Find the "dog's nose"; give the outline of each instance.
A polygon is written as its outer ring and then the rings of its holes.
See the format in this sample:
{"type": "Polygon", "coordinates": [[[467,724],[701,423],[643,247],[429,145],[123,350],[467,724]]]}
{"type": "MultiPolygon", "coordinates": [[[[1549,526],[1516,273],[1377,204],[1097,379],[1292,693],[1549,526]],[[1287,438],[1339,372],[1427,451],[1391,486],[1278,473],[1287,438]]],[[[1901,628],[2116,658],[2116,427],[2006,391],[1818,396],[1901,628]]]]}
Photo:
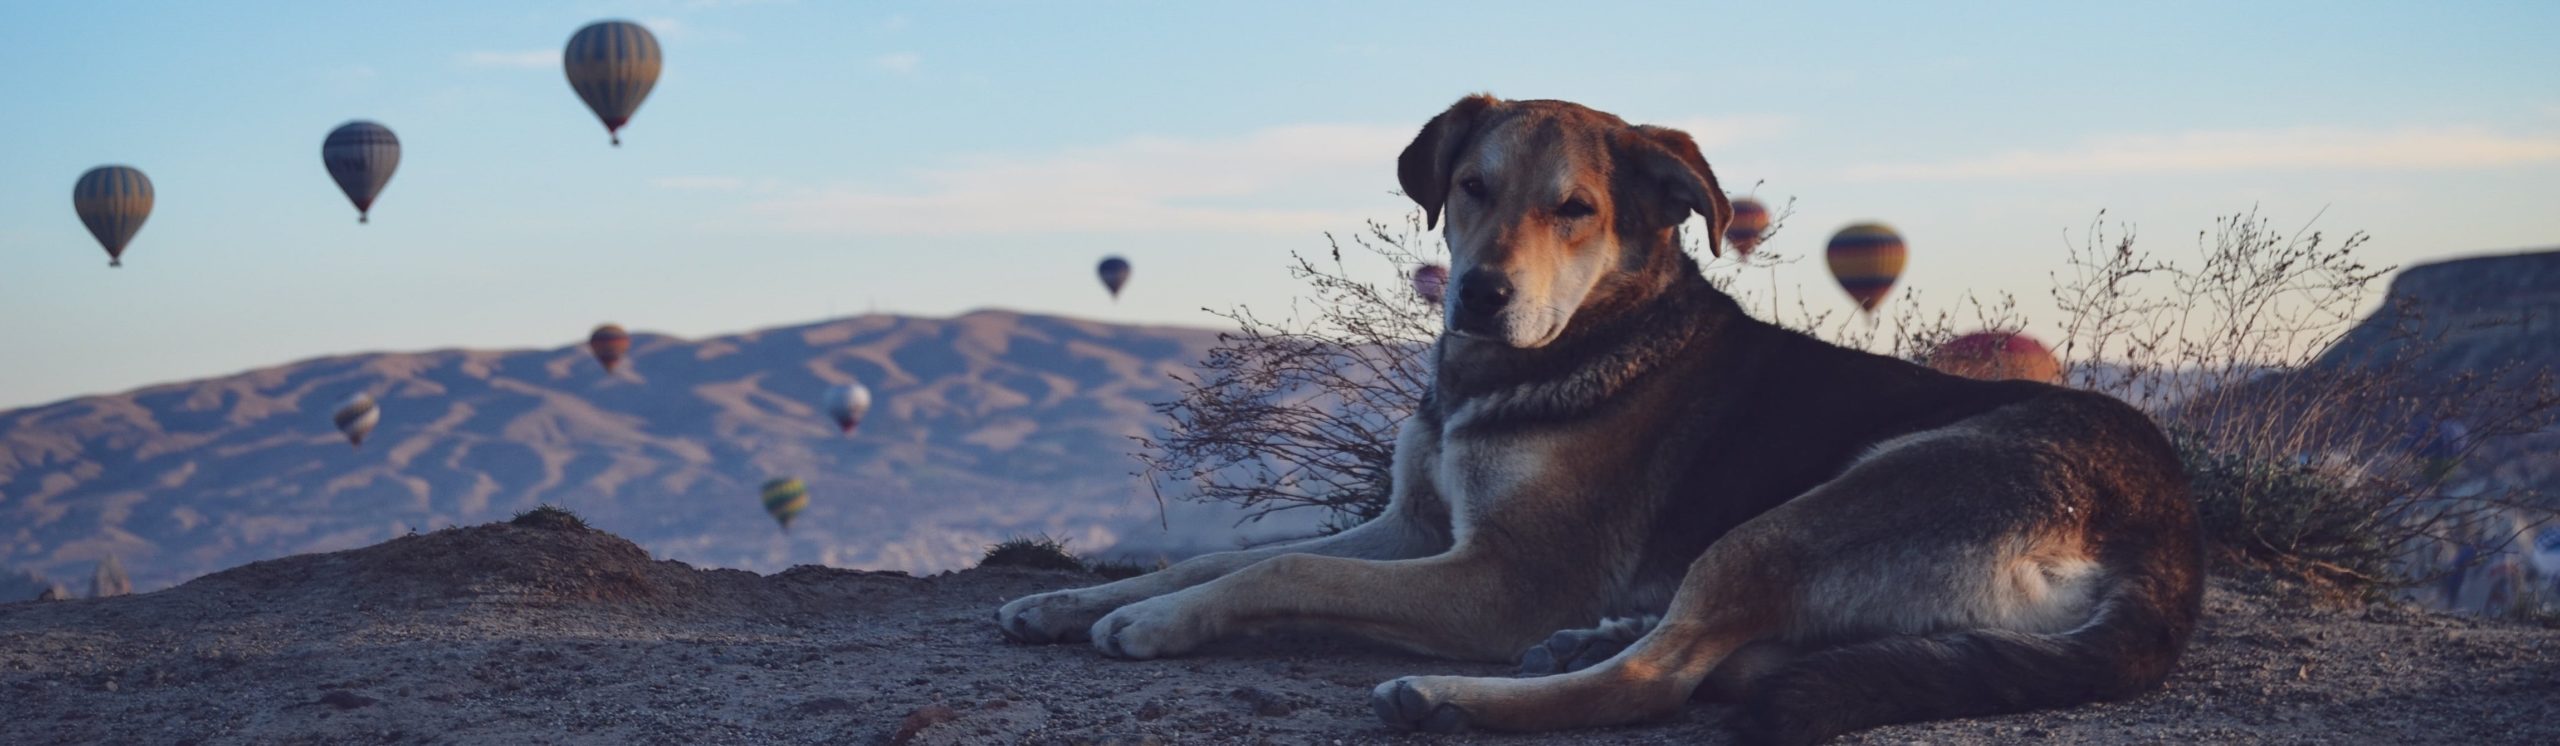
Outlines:
{"type": "Polygon", "coordinates": [[[1459,313],[1461,317],[1478,321],[1489,321],[1503,310],[1513,295],[1514,287],[1507,273],[1478,268],[1467,271],[1459,280],[1459,313]]]}

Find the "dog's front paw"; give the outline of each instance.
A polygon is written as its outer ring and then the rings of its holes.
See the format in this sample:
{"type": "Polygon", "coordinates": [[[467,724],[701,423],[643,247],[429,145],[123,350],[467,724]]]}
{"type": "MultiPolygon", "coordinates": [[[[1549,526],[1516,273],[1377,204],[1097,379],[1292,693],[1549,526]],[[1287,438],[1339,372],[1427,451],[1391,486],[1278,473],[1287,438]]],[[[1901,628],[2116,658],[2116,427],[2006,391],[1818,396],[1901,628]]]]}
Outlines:
{"type": "Polygon", "coordinates": [[[1450,701],[1446,677],[1416,677],[1397,678],[1377,686],[1372,693],[1373,709],[1382,721],[1393,728],[1440,733],[1458,733],[1468,729],[1470,719],[1466,711],[1450,701]]]}
{"type": "Polygon", "coordinates": [[[1043,593],[1019,598],[1002,606],[996,613],[995,621],[1007,637],[1016,641],[1030,643],[1051,643],[1083,640],[1094,622],[1114,607],[1089,596],[1083,589],[1043,593]]]}
{"type": "Polygon", "coordinates": [[[1203,642],[1208,635],[1203,620],[1195,618],[1176,597],[1161,597],[1122,607],[1091,625],[1089,633],[1096,648],[1109,657],[1142,660],[1173,656],[1188,652],[1203,642]]]}

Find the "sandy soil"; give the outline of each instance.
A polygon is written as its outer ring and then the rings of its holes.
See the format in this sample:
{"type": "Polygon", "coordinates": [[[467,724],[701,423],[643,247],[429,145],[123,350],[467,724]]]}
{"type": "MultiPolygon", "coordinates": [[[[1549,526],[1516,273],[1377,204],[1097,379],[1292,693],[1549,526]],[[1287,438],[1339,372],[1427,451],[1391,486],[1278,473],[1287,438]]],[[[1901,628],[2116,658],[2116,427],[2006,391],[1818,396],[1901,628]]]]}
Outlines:
{"type": "MultiPolygon", "coordinates": [[[[926,578],[804,567],[770,576],[655,561],[621,538],[578,528],[488,525],[401,538],[368,548],[258,562],[159,592],[107,599],[0,605],[0,740],[13,744],[572,743],[633,744],[790,743],[1724,743],[1724,707],[1703,704],[1662,725],[1546,736],[1414,736],[1384,731],[1370,715],[1365,692],[1378,681],[1418,672],[1501,674],[1502,667],[1444,663],[1321,640],[1274,638],[1231,643],[1179,661],[1106,661],[1086,647],[1006,644],[988,621],[998,603],[1025,592],[1097,582],[1078,573],[987,568],[926,578]]],[[[2560,631],[2384,607],[2343,610],[2297,606],[2223,582],[2212,591],[2205,630],[2167,690],[2134,701],[2058,712],[1886,728],[1843,739],[1849,743],[2560,743],[2560,631]]]]}

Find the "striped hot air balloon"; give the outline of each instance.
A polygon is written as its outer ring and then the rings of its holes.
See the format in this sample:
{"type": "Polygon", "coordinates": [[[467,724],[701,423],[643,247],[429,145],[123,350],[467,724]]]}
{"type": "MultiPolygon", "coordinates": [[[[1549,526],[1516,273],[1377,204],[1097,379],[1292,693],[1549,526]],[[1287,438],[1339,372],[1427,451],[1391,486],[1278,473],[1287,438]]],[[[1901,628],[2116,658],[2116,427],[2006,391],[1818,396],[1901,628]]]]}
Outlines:
{"type": "Polygon", "coordinates": [[[630,347],[629,333],[617,324],[607,323],[595,328],[591,333],[588,344],[592,354],[609,373],[614,372],[627,354],[630,347]]]}
{"type": "Polygon", "coordinates": [[[74,193],[75,211],[83,223],[111,257],[111,266],[121,267],[121,255],[149,215],[154,205],[155,191],[149,179],[138,169],[122,165],[110,165],[95,168],[85,173],[77,182],[74,193]]]}
{"type": "Polygon", "coordinates": [[[1132,273],[1131,264],[1123,258],[1115,256],[1105,258],[1098,266],[1097,273],[1115,301],[1132,273]]]}
{"type": "Polygon", "coordinates": [[[344,401],[335,411],[332,418],[335,426],[348,439],[352,446],[360,447],[364,440],[380,421],[380,411],[374,400],[366,393],[359,392],[344,401]]]}
{"type": "Polygon", "coordinates": [[[1753,198],[1742,198],[1730,202],[1732,217],[1724,231],[1725,243],[1731,247],[1743,258],[1747,259],[1760,243],[1769,224],[1769,214],[1765,205],[1753,198]]]}
{"type": "Polygon", "coordinates": [[[322,154],[327,171],[358,210],[360,223],[369,222],[369,209],[394,172],[400,160],[400,143],[390,129],[371,121],[358,120],[345,123],[329,133],[324,142],[322,154]]]}
{"type": "Polygon", "coordinates": [[[2063,382],[2064,373],[2061,363],[2044,345],[2023,333],[1984,331],[1962,335],[1942,344],[1927,356],[1926,364],[1937,370],[1955,375],[1984,380],[2027,380],[2058,384],[2063,382]]]}
{"type": "Polygon", "coordinates": [[[857,382],[830,387],[825,393],[824,406],[828,414],[844,434],[850,434],[859,424],[871,404],[871,395],[867,388],[857,382]]]}
{"type": "Polygon", "coordinates": [[[1903,240],[1892,228],[1880,223],[1858,223],[1843,228],[1831,238],[1826,251],[1827,263],[1836,280],[1865,312],[1872,313],[1890,291],[1904,268],[1907,256],[1903,240]]]}
{"type": "Polygon", "coordinates": [[[764,508],[785,532],[793,518],[807,508],[809,501],[806,485],[800,480],[795,478],[776,478],[765,482],[761,490],[761,497],[764,508]]]}
{"type": "Polygon", "coordinates": [[[573,89],[606,126],[615,146],[619,145],[618,130],[627,123],[653,88],[662,67],[662,54],[658,42],[647,29],[633,22],[616,20],[593,23],[580,29],[569,41],[564,54],[564,70],[573,89]]]}
{"type": "Polygon", "coordinates": [[[1418,296],[1435,305],[1441,304],[1447,281],[1447,268],[1438,264],[1425,264],[1416,268],[1412,277],[1413,287],[1418,296]]]}

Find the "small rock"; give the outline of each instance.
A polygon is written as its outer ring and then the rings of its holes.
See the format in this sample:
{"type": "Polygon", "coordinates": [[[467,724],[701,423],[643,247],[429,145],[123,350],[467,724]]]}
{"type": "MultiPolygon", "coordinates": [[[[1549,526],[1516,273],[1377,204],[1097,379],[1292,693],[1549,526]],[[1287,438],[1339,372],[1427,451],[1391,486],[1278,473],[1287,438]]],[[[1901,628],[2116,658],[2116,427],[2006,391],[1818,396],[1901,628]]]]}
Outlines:
{"type": "Polygon", "coordinates": [[[333,690],[322,695],[319,699],[319,703],[329,705],[341,710],[354,709],[375,705],[379,700],[343,690],[333,690]]]}
{"type": "Polygon", "coordinates": [[[859,710],[858,704],[848,699],[840,697],[821,697],[802,702],[792,708],[793,712],[804,715],[834,712],[846,712],[859,710]]]}
{"type": "Polygon", "coordinates": [[[890,744],[904,744],[909,743],[924,730],[933,726],[958,719],[960,714],[949,706],[938,703],[919,708],[902,719],[897,730],[890,739],[890,744]]]}
{"type": "Polygon", "coordinates": [[[1246,702],[1250,707],[1252,714],[1265,717],[1278,717],[1292,714],[1295,708],[1282,695],[1255,687],[1243,687],[1230,692],[1230,696],[1246,702]]]}
{"type": "Polygon", "coordinates": [[[1159,719],[1169,714],[1168,710],[1161,701],[1151,700],[1142,704],[1134,713],[1135,718],[1142,721],[1151,721],[1159,719]]]}

